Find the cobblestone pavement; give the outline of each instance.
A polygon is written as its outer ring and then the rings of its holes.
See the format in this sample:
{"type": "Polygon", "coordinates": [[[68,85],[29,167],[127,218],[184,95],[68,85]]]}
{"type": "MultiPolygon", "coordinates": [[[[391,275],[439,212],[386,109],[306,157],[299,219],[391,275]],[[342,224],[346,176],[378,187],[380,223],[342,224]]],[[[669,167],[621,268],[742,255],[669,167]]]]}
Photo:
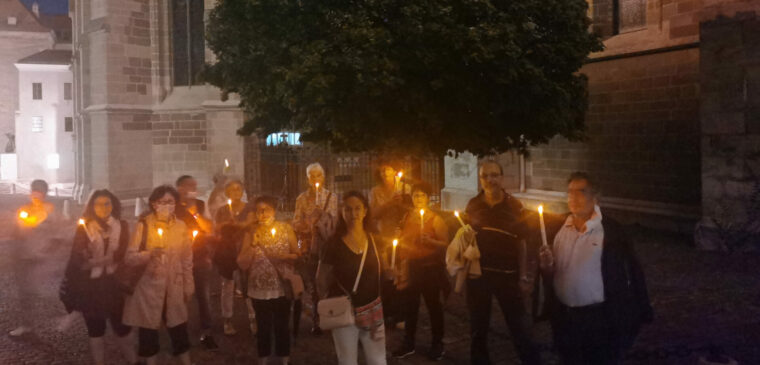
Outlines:
{"type": "MultiPolygon", "coordinates": [[[[741,253],[727,254],[695,251],[682,237],[631,227],[645,268],[656,313],[655,323],[644,328],[626,360],[626,364],[696,364],[709,345],[719,346],[742,364],[760,364],[760,276],[760,255],[741,253]]],[[[15,339],[5,334],[16,326],[19,313],[15,299],[16,285],[8,253],[11,243],[7,228],[13,218],[9,212],[0,212],[0,332],[0,364],[89,364],[88,344],[83,321],[77,316],[74,326],[62,334],[54,330],[56,322],[65,312],[57,297],[57,288],[71,246],[65,243],[49,252],[40,271],[44,284],[40,297],[31,308],[23,308],[34,313],[34,333],[15,339]]],[[[214,330],[221,349],[217,352],[207,352],[199,347],[197,317],[191,314],[190,326],[194,347],[191,353],[196,364],[253,364],[255,359],[255,340],[248,330],[243,299],[237,299],[235,311],[238,334],[233,337],[223,337],[220,323],[214,330]]],[[[446,356],[439,364],[467,364],[469,356],[469,326],[463,297],[453,294],[446,306],[446,356]]],[[[291,363],[296,364],[335,364],[336,360],[330,336],[314,337],[309,334],[310,320],[304,317],[300,335],[293,344],[291,363]]],[[[518,364],[502,317],[495,305],[490,346],[495,364],[518,364]]],[[[550,333],[546,323],[538,323],[535,329],[545,363],[556,364],[557,360],[551,349],[550,333]]],[[[418,337],[418,352],[425,354],[429,340],[429,326],[423,309],[418,337]]],[[[388,346],[391,350],[401,343],[402,331],[391,329],[388,333],[388,346]]],[[[391,360],[389,364],[423,364],[428,362],[424,355],[415,355],[402,361],[391,360]]],[[[120,359],[109,363],[123,364],[112,340],[107,336],[107,354],[120,359]]],[[[219,313],[218,287],[212,297],[215,313],[219,313]]],[[[168,339],[163,336],[162,347],[168,349],[168,339]]],[[[193,303],[192,313],[197,313],[193,303]]]]}

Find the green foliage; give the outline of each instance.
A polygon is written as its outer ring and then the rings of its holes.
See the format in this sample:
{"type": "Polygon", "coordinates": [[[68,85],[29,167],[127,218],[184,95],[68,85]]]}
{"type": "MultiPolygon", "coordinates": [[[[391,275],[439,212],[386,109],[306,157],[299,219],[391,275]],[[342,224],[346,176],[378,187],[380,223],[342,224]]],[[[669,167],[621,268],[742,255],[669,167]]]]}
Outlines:
{"type": "Polygon", "coordinates": [[[577,72],[590,52],[602,49],[598,37],[589,33],[586,0],[220,0],[210,16],[207,32],[209,46],[217,56],[216,63],[206,66],[204,78],[227,93],[239,93],[242,106],[250,117],[239,134],[265,134],[282,130],[300,130],[303,140],[328,144],[336,151],[379,151],[405,154],[444,153],[450,149],[482,155],[546,142],[557,134],[576,140],[582,137],[587,98],[585,77],[577,72]]]}

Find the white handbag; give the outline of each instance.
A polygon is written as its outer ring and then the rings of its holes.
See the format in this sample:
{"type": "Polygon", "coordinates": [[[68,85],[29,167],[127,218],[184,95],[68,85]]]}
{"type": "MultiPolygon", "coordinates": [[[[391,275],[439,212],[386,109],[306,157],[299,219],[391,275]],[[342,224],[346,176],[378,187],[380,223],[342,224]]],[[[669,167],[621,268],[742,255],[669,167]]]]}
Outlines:
{"type": "MultiPolygon", "coordinates": [[[[317,308],[320,320],[320,328],[324,330],[329,330],[348,326],[355,325],[355,318],[353,306],[351,302],[350,297],[347,292],[347,295],[332,297],[324,299],[318,301],[317,308]]],[[[353,288],[352,293],[356,292],[362,273],[369,246],[364,251],[357,276],[353,288]]]]}

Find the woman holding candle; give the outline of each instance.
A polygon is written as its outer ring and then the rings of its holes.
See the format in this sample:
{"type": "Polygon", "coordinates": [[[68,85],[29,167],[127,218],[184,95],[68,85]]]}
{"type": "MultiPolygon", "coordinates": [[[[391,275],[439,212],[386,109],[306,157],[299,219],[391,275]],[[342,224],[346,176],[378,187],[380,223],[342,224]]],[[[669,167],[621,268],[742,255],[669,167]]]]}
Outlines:
{"type": "Polygon", "coordinates": [[[293,292],[290,280],[296,275],[293,265],[299,254],[295,233],[289,224],[275,220],[277,200],[272,197],[265,196],[255,199],[256,216],[258,224],[246,233],[241,251],[237,259],[239,267],[243,270],[249,270],[248,287],[247,296],[252,299],[257,321],[257,352],[261,364],[265,364],[272,355],[272,341],[275,348],[274,355],[287,364],[290,351],[290,338],[288,328],[293,292]]]}
{"type": "Polygon", "coordinates": [[[129,228],[128,223],[120,219],[121,208],[119,200],[108,190],[95,190],[86,204],[83,216],[76,230],[70,258],[65,271],[65,290],[61,297],[68,311],[79,311],[83,315],[90,341],[90,347],[94,363],[98,365],[105,364],[104,336],[106,329],[106,322],[110,321],[112,329],[116,335],[123,354],[131,364],[136,363],[137,357],[130,334],[131,328],[122,323],[124,300],[123,294],[119,291],[114,275],[116,268],[123,264],[129,240],[129,228]]]}
{"type": "Polygon", "coordinates": [[[320,264],[319,276],[317,281],[320,297],[349,295],[356,317],[355,324],[333,329],[332,334],[339,365],[355,365],[358,360],[358,345],[361,341],[367,365],[386,365],[385,330],[382,316],[383,306],[380,296],[380,283],[382,267],[374,236],[369,232],[369,207],[366,199],[360,192],[352,191],[343,195],[341,215],[335,234],[325,247],[325,252],[320,264]]]}
{"type": "Polygon", "coordinates": [[[174,355],[185,365],[190,365],[190,344],[187,329],[188,312],[187,303],[191,298],[194,291],[192,251],[192,234],[182,220],[175,218],[174,210],[180,196],[173,187],[164,185],[154,189],[149,198],[150,213],[137,225],[135,233],[127,249],[125,264],[135,266],[148,262],[145,272],[135,286],[133,294],[126,299],[123,319],[125,324],[138,327],[138,355],[146,359],[146,365],[156,364],[159,350],[159,329],[164,323],[171,339],[174,355]]]}
{"type": "Polygon", "coordinates": [[[442,341],[444,329],[441,295],[450,289],[445,266],[445,251],[450,239],[447,225],[439,215],[428,207],[431,188],[427,183],[417,183],[412,188],[412,199],[414,206],[402,222],[401,243],[404,249],[400,250],[401,259],[408,268],[408,282],[404,292],[406,330],[403,345],[393,355],[398,358],[403,358],[415,353],[415,335],[420,303],[420,297],[424,298],[430,317],[432,336],[432,343],[428,355],[429,359],[436,361],[441,359],[444,353],[442,341]]]}
{"type": "MultiPolygon", "coordinates": [[[[224,321],[223,327],[225,335],[234,335],[236,331],[232,323],[234,303],[234,289],[235,285],[234,274],[238,272],[237,257],[241,249],[245,232],[254,224],[256,219],[253,211],[246,203],[242,202],[244,188],[242,182],[236,178],[227,181],[224,191],[225,195],[228,199],[228,204],[219,208],[215,217],[215,227],[217,235],[220,239],[214,254],[214,261],[222,278],[221,293],[221,308],[224,321]]],[[[247,301],[252,331],[255,333],[255,312],[247,301]]]]}

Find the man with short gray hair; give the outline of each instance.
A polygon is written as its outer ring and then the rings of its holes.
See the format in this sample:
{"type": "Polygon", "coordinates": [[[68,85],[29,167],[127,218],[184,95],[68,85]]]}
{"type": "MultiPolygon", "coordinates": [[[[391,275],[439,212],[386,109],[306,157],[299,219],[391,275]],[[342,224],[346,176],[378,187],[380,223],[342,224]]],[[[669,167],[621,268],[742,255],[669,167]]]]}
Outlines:
{"type": "Polygon", "coordinates": [[[648,295],[643,271],[634,253],[632,244],[619,223],[607,216],[603,217],[598,201],[599,190],[590,176],[582,172],[575,172],[568,178],[567,200],[570,213],[549,243],[540,249],[540,264],[547,288],[547,309],[554,334],[555,345],[564,364],[619,364],[626,350],[633,344],[641,324],[651,321],[653,314],[648,295]]]}

